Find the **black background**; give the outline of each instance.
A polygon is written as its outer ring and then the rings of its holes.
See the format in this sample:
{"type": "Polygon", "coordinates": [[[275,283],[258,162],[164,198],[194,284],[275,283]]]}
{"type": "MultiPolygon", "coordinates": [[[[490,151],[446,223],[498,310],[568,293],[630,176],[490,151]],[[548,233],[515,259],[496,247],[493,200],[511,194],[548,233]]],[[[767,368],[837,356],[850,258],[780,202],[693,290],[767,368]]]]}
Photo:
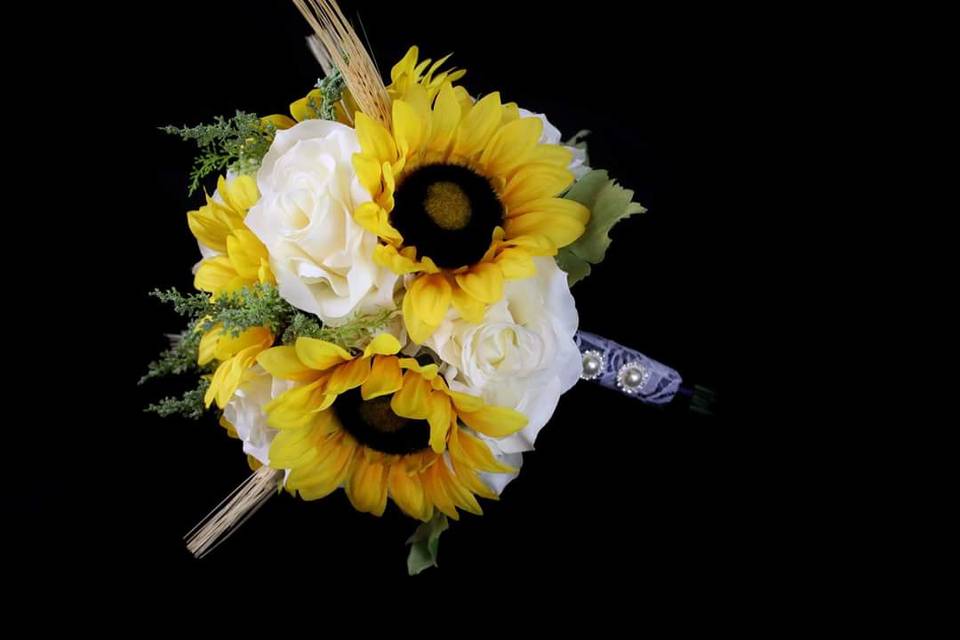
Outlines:
{"type": "Polygon", "coordinates": [[[728,10],[599,2],[568,8],[560,3],[343,2],[349,16],[359,12],[383,73],[413,44],[434,59],[453,51],[451,63],[469,70],[462,83],[475,95],[499,90],[504,100],[546,115],[566,135],[590,128],[590,163],[620,180],[650,212],[617,225],[606,261],[574,289],[582,328],[615,339],[677,369],[686,380],[715,388],[726,401],[713,419],[651,408],[590,384],[579,384],[561,399],[556,414],[499,503],[484,502],[485,516],[466,515],[442,537],[439,568],[407,579],[404,541],[416,525],[391,506],[382,519],[353,511],[342,491],[312,504],[278,496],[210,557],[196,562],[185,550],[180,537],[249,473],[242,452],[211,417],[195,422],[142,413],[145,404],[183,388],[175,381],[136,387],[136,380],[181,324],[174,313],[146,295],[152,288],[191,288],[190,267],[200,258],[184,214],[202,201],[185,195],[193,148],[156,130],[161,124],[195,124],[240,109],[260,114],[283,113],[316,82],[319,70],[304,42],[308,27],[290,2],[166,3],[86,43],[95,56],[94,73],[74,90],[101,106],[110,132],[89,162],[106,162],[110,173],[97,175],[98,231],[87,239],[87,261],[120,310],[91,318],[91,327],[109,325],[116,331],[114,341],[87,354],[90,413],[105,424],[83,421],[92,435],[70,462],[92,479],[27,490],[26,508],[59,524],[44,531],[49,545],[69,551],[68,556],[133,576],[170,575],[178,586],[204,584],[234,575],[316,579],[319,585],[343,580],[394,581],[409,586],[459,579],[513,583],[511,594],[532,582],[585,585],[628,583],[677,594],[722,588],[754,558],[764,528],[756,519],[763,506],[746,500],[749,460],[736,410],[745,327],[735,286],[744,252],[745,204],[759,187],[747,134],[762,118],[764,77],[745,72],[744,60],[760,55],[747,17],[728,10]]]}

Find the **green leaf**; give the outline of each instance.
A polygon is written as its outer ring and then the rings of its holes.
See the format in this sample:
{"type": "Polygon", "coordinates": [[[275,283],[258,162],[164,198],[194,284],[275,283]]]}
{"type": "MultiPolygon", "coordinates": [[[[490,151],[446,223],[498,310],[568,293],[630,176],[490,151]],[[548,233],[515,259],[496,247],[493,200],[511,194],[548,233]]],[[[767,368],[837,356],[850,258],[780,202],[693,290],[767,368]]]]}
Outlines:
{"type": "Polygon", "coordinates": [[[428,568],[437,566],[437,559],[439,544],[439,538],[442,532],[448,529],[449,525],[447,517],[438,511],[431,520],[421,524],[407,541],[411,546],[407,561],[408,575],[416,575],[428,568]]]}
{"type": "Polygon", "coordinates": [[[589,275],[591,271],[591,267],[590,263],[574,254],[566,248],[562,248],[557,252],[556,261],[561,270],[567,273],[568,278],[568,282],[570,286],[589,275]]]}
{"type": "Polygon", "coordinates": [[[646,209],[633,201],[634,192],[618,185],[615,180],[610,179],[606,170],[593,170],[585,175],[573,185],[564,197],[582,203],[591,210],[591,217],[584,234],[575,242],[559,251],[557,257],[557,264],[568,273],[568,281],[571,286],[589,274],[591,270],[590,265],[601,263],[612,240],[608,234],[612,227],[619,221],[636,213],[644,213],[646,209]]]}

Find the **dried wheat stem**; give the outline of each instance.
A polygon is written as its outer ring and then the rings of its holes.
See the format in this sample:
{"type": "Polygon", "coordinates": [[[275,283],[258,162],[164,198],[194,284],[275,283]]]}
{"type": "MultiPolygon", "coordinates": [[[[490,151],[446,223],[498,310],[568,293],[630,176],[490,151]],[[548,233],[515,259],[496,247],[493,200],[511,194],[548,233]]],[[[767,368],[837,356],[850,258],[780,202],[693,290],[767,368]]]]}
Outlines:
{"type": "Polygon", "coordinates": [[[203,557],[228,538],[276,492],[283,475],[282,471],[263,466],[253,473],[219,504],[185,536],[187,549],[197,558],[203,557]]]}
{"type": "Polygon", "coordinates": [[[332,63],[339,69],[357,105],[365,114],[389,128],[391,123],[391,102],[385,86],[377,68],[356,32],[346,19],[335,0],[292,0],[313,29],[320,44],[332,63]]]}

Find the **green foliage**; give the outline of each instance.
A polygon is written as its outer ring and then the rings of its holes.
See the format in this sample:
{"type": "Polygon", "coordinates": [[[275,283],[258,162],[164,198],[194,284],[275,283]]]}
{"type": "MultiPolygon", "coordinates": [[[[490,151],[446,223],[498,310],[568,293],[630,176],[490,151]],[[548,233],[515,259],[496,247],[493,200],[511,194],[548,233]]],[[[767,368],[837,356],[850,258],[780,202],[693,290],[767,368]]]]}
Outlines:
{"type": "Polygon", "coordinates": [[[282,338],[283,344],[290,344],[300,337],[311,337],[334,343],[346,349],[359,349],[382,329],[398,312],[394,309],[386,309],[373,314],[356,316],[340,326],[322,326],[314,317],[298,312],[294,316],[290,324],[284,332],[282,338]]]}
{"type": "Polygon", "coordinates": [[[202,367],[197,365],[199,343],[204,333],[221,324],[225,331],[235,336],[252,327],[267,327],[287,345],[302,336],[319,338],[336,344],[346,349],[360,349],[399,312],[395,309],[386,309],[373,314],[356,316],[340,326],[323,326],[316,317],[301,312],[281,298],[277,286],[257,284],[212,299],[209,294],[201,292],[184,294],[174,289],[153,291],[151,295],[166,303],[173,305],[175,312],[188,320],[188,330],[173,338],[170,348],[151,364],[139,383],[166,375],[191,373],[201,376],[200,387],[189,391],[179,398],[168,397],[146,409],[162,416],[177,415],[196,418],[203,413],[203,398],[208,382],[204,375],[213,371],[213,364],[202,367]]]}
{"type": "Polygon", "coordinates": [[[339,70],[335,69],[330,75],[318,81],[315,87],[320,90],[321,98],[319,105],[314,98],[308,99],[308,105],[316,115],[316,117],[327,120],[337,120],[335,106],[342,98],[345,82],[339,70]]]}
{"type": "Polygon", "coordinates": [[[180,334],[169,336],[171,341],[170,347],[161,353],[159,358],[149,364],[147,372],[138,383],[142,385],[150,379],[201,371],[197,363],[199,344],[201,333],[189,329],[180,334]]]}
{"type": "Polygon", "coordinates": [[[274,125],[261,123],[260,118],[253,114],[237,111],[233,118],[227,119],[222,116],[217,116],[212,124],[203,124],[191,127],[178,127],[172,126],[160,127],[163,132],[179,136],[182,140],[196,142],[199,152],[190,175],[191,181],[189,191],[190,196],[201,186],[201,182],[206,176],[230,169],[242,174],[250,174],[256,171],[273,140],[276,130],[274,125]]]}
{"type": "Polygon", "coordinates": [[[162,417],[177,415],[194,420],[199,419],[205,412],[204,397],[210,382],[208,377],[200,377],[197,387],[189,390],[179,397],[167,397],[147,407],[144,411],[155,413],[162,417]]]}
{"type": "Polygon", "coordinates": [[[416,575],[426,569],[437,565],[437,561],[440,535],[450,527],[446,516],[437,511],[430,521],[421,524],[407,541],[411,546],[408,556],[407,565],[409,575],[416,575]]]}
{"type": "Polygon", "coordinates": [[[200,322],[200,332],[206,332],[219,323],[225,330],[235,336],[250,328],[266,326],[275,334],[280,333],[283,328],[289,324],[294,314],[299,313],[280,296],[279,291],[275,286],[267,284],[256,284],[228,294],[223,294],[214,299],[207,293],[196,293],[184,294],[173,288],[167,291],[155,290],[150,294],[162,301],[173,305],[176,313],[189,319],[195,324],[200,322]]]}
{"type": "Polygon", "coordinates": [[[582,203],[591,210],[591,217],[584,234],[575,242],[559,251],[556,260],[561,269],[568,273],[568,281],[571,286],[589,274],[591,270],[591,264],[598,264],[604,259],[606,251],[611,242],[608,232],[618,221],[637,213],[642,213],[647,210],[639,204],[632,201],[634,192],[618,185],[615,180],[610,179],[605,170],[593,170],[577,181],[564,197],[582,203]]]}

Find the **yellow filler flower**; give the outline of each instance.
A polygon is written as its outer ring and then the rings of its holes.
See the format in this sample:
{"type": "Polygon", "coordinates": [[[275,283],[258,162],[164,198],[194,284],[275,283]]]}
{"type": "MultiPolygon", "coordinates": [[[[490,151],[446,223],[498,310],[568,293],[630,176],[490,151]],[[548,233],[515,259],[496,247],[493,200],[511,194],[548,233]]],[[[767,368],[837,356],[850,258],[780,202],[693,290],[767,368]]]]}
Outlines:
{"type": "Polygon", "coordinates": [[[331,343],[301,336],[293,346],[278,346],[259,353],[256,361],[276,378],[297,381],[297,385],[264,406],[270,426],[279,430],[269,450],[270,466],[290,470],[285,486],[307,500],[322,498],[342,485],[356,510],[382,516],[389,496],[409,516],[425,521],[431,518],[435,509],[457,520],[459,508],[475,514],[483,513],[475,496],[496,499],[496,494],[482,481],[477,472],[507,473],[515,470],[497,461],[485,443],[473,431],[494,438],[505,437],[525,427],[527,418],[513,409],[485,405],[480,398],[450,390],[434,364],[420,364],[416,359],[397,357],[401,344],[390,334],[380,334],[357,357],[331,343]]]}
{"type": "Polygon", "coordinates": [[[405,327],[414,342],[423,343],[438,327],[451,305],[469,322],[480,322],[487,307],[501,298],[504,280],[530,277],[535,274],[534,256],[552,255],[582,235],[591,212],[578,202],[559,197],[574,181],[568,168],[573,154],[562,146],[541,144],[542,122],[536,117],[521,118],[516,104],[502,104],[498,92],[474,102],[463,88],[451,85],[463,72],[435,73],[444,59],[430,66],[430,59],[418,63],[418,50],[414,46],[391,72],[392,121],[388,128],[363,113],[356,113],[356,129],[362,151],[352,159],[360,181],[374,199],[354,211],[357,222],[381,238],[373,259],[400,274],[415,274],[407,286],[402,306],[405,327]]]}

